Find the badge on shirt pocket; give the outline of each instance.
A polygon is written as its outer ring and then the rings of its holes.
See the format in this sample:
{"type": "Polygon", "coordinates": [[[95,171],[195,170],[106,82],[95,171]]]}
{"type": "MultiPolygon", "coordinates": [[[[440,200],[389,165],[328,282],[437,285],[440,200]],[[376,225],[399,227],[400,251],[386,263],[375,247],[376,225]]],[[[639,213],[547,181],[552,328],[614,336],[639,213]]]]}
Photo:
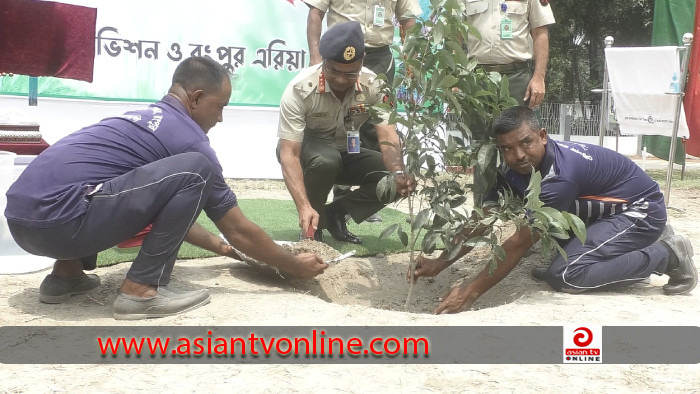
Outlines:
{"type": "Polygon", "coordinates": [[[511,19],[506,17],[501,20],[500,27],[500,33],[501,39],[511,39],[513,38],[512,27],[513,29],[513,24],[511,19]]]}
{"type": "Polygon", "coordinates": [[[361,143],[359,135],[359,131],[353,130],[347,131],[347,153],[351,154],[360,153],[360,147],[361,143]]]}
{"type": "Polygon", "coordinates": [[[359,127],[357,123],[357,114],[350,112],[344,117],[344,121],[347,137],[346,145],[347,153],[352,154],[360,152],[360,147],[361,143],[359,135],[359,127]]]}
{"type": "Polygon", "coordinates": [[[381,5],[375,5],[374,10],[374,21],[373,23],[375,26],[382,27],[384,26],[385,14],[385,7],[381,5]]]}

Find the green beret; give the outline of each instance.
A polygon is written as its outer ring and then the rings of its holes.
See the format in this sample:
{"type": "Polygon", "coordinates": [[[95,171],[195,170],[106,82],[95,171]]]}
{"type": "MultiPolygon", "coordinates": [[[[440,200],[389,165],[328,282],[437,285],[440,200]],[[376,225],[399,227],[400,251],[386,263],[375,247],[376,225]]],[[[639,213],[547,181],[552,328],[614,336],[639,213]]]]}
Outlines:
{"type": "Polygon", "coordinates": [[[320,54],[323,58],[346,64],[354,62],[364,56],[365,47],[364,44],[364,35],[360,23],[356,21],[351,21],[336,25],[327,30],[320,40],[319,49],[320,54]]]}

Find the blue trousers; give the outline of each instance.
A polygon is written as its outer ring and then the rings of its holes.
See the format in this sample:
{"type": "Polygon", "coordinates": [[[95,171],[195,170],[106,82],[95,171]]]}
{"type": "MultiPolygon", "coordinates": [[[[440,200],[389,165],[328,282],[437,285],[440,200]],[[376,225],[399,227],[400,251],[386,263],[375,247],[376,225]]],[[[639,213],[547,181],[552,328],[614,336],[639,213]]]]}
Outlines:
{"type": "Polygon", "coordinates": [[[634,218],[621,213],[604,218],[598,219],[587,226],[587,236],[584,245],[575,237],[565,241],[562,246],[567,254],[567,259],[558,254],[551,263],[547,271],[547,282],[556,290],[574,289],[579,291],[614,287],[632,284],[644,279],[653,273],[662,275],[666,270],[669,257],[667,249],[657,241],[663,230],[666,220],[663,214],[663,219],[647,218],[634,218]]]}
{"type": "Polygon", "coordinates": [[[89,204],[87,212],[67,223],[50,228],[34,228],[10,224],[10,230],[17,243],[29,253],[60,259],[82,259],[84,269],[95,269],[97,253],[128,239],[152,223],[152,229],[146,236],[142,245],[127,274],[127,278],[137,283],[151,285],[164,285],[168,283],[180,247],[189,229],[197,218],[209,196],[213,169],[211,163],[203,154],[192,152],[175,155],[140,167],[104,183],[99,191],[87,197],[89,204]]]}

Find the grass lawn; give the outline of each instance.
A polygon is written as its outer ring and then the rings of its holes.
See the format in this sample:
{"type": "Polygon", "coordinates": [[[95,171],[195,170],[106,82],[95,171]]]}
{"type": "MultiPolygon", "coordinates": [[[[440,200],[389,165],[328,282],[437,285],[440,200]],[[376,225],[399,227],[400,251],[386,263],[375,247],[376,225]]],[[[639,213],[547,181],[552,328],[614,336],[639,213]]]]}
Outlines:
{"type": "MultiPolygon", "coordinates": [[[[355,224],[352,220],[348,223],[349,230],[360,237],[364,242],[360,245],[335,241],[328,232],[323,233],[325,242],[342,253],[356,250],[356,255],[361,256],[401,252],[407,250],[395,235],[385,240],[379,240],[380,233],[389,226],[399,222],[408,232],[407,215],[391,208],[385,208],[380,213],[384,222],[355,224]]],[[[246,216],[261,227],[275,240],[298,241],[299,234],[298,221],[298,215],[293,201],[289,200],[241,199],[239,205],[246,216]]],[[[98,266],[106,266],[121,262],[132,261],[138,252],[138,248],[120,249],[115,247],[102,252],[98,255],[98,266]]],[[[215,254],[184,242],[177,256],[182,259],[192,258],[213,257],[215,254]]],[[[198,219],[199,223],[214,234],[220,233],[214,224],[203,212],[198,219]]]]}

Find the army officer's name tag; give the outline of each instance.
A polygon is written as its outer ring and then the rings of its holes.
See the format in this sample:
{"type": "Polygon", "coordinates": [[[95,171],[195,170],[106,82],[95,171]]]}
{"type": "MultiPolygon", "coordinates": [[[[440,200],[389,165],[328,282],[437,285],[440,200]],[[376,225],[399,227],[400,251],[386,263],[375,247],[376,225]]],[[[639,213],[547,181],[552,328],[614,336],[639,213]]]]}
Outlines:
{"type": "Polygon", "coordinates": [[[512,27],[512,20],[508,18],[505,18],[501,20],[500,27],[500,33],[501,39],[511,39],[513,38],[512,27]]]}
{"type": "Polygon", "coordinates": [[[373,23],[375,26],[382,27],[384,26],[385,14],[385,7],[380,5],[375,5],[374,12],[374,21],[373,23]]]}

